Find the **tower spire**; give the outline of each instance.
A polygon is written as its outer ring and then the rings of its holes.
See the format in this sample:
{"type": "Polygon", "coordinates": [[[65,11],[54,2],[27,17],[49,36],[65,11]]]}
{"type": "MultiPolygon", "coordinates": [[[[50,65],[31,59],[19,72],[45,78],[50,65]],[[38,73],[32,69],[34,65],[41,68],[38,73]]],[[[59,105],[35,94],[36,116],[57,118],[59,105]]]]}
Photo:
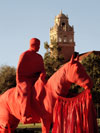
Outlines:
{"type": "Polygon", "coordinates": [[[62,14],[62,10],[61,8],[60,14],[62,14]]]}

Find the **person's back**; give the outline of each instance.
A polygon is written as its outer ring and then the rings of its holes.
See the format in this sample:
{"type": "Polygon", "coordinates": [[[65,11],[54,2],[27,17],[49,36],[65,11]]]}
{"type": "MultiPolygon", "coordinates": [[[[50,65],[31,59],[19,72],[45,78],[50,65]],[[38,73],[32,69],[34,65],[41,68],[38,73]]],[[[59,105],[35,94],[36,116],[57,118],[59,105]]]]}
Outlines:
{"type": "Polygon", "coordinates": [[[37,79],[39,78],[40,74],[41,73],[45,73],[43,60],[41,55],[40,55],[37,53],[35,53],[39,50],[40,46],[40,41],[38,39],[34,38],[33,37],[30,41],[30,46],[29,50],[26,51],[21,54],[19,60],[16,73],[17,92],[17,98],[20,105],[21,111],[22,122],[25,123],[26,120],[29,116],[30,118],[31,106],[31,100],[32,92],[33,92],[32,88],[37,79]]]}
{"type": "Polygon", "coordinates": [[[42,71],[44,71],[43,59],[42,59],[41,55],[40,55],[37,53],[31,50],[29,50],[25,51],[25,52],[21,54],[17,69],[16,78],[17,83],[22,82],[26,79],[27,80],[33,81],[32,82],[32,86],[33,84],[37,79],[42,71]]]}

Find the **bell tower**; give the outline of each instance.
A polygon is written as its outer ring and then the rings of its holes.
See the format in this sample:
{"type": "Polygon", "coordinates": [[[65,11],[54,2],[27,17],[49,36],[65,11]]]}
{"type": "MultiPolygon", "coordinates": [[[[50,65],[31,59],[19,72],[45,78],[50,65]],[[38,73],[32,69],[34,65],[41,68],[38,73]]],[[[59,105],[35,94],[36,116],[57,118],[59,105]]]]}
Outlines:
{"type": "Polygon", "coordinates": [[[52,40],[55,40],[57,42],[57,46],[58,44],[61,48],[61,52],[63,55],[65,59],[65,61],[68,61],[73,53],[74,53],[75,42],[74,41],[74,27],[69,25],[68,18],[68,16],[67,16],[62,13],[62,10],[61,13],[56,16],[55,19],[54,25],[51,29],[50,27],[50,45],[52,48],[52,43],[51,45],[52,40]]]}

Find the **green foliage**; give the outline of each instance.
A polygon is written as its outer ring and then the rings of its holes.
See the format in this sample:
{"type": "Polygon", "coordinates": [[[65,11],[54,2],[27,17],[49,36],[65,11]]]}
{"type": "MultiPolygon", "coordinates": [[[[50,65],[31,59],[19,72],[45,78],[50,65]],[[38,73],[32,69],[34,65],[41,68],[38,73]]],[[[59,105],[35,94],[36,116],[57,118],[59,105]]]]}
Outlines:
{"type": "Polygon", "coordinates": [[[93,52],[92,54],[88,56],[88,57],[83,60],[82,59],[82,63],[86,70],[88,74],[91,78],[93,82],[93,86],[92,91],[93,100],[95,103],[99,103],[100,101],[100,56],[99,55],[95,55],[93,52]]]}
{"type": "Polygon", "coordinates": [[[48,52],[49,47],[48,42],[44,42],[44,47],[48,52]]]}
{"type": "Polygon", "coordinates": [[[52,43],[52,47],[49,47],[48,43],[47,42],[45,43],[44,44],[45,49],[47,50],[44,56],[44,63],[46,71],[47,77],[47,79],[55,72],[59,69],[60,66],[64,63],[64,59],[63,55],[60,54],[60,52],[61,48],[57,45],[56,41],[53,40],[52,43]]]}
{"type": "Polygon", "coordinates": [[[93,91],[92,89],[92,95],[94,103],[99,103],[100,105],[100,92],[98,91],[93,91]]]}
{"type": "Polygon", "coordinates": [[[100,56],[99,55],[95,55],[93,52],[92,54],[88,56],[88,57],[83,60],[82,59],[82,63],[85,68],[87,72],[90,76],[92,79],[94,84],[93,89],[95,91],[99,91],[100,93],[100,56]]]}
{"type": "Polygon", "coordinates": [[[8,89],[9,89],[16,86],[16,69],[14,67],[10,67],[10,66],[5,65],[1,67],[0,68],[0,93],[2,93],[8,89]]]}

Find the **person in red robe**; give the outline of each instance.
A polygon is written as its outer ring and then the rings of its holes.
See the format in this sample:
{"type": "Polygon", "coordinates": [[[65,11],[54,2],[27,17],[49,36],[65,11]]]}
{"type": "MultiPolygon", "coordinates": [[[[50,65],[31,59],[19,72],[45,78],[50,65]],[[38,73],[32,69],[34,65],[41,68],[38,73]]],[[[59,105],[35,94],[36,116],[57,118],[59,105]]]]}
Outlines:
{"type": "Polygon", "coordinates": [[[41,55],[37,53],[39,51],[40,45],[40,40],[36,38],[32,38],[30,41],[30,46],[29,50],[26,51],[21,54],[19,60],[16,73],[17,92],[17,97],[20,107],[21,121],[22,123],[26,123],[27,120],[31,118],[31,107],[32,95],[34,92],[33,88],[32,88],[35,82],[36,82],[42,72],[42,75],[45,75],[45,71],[44,66],[43,59],[41,55]]]}

